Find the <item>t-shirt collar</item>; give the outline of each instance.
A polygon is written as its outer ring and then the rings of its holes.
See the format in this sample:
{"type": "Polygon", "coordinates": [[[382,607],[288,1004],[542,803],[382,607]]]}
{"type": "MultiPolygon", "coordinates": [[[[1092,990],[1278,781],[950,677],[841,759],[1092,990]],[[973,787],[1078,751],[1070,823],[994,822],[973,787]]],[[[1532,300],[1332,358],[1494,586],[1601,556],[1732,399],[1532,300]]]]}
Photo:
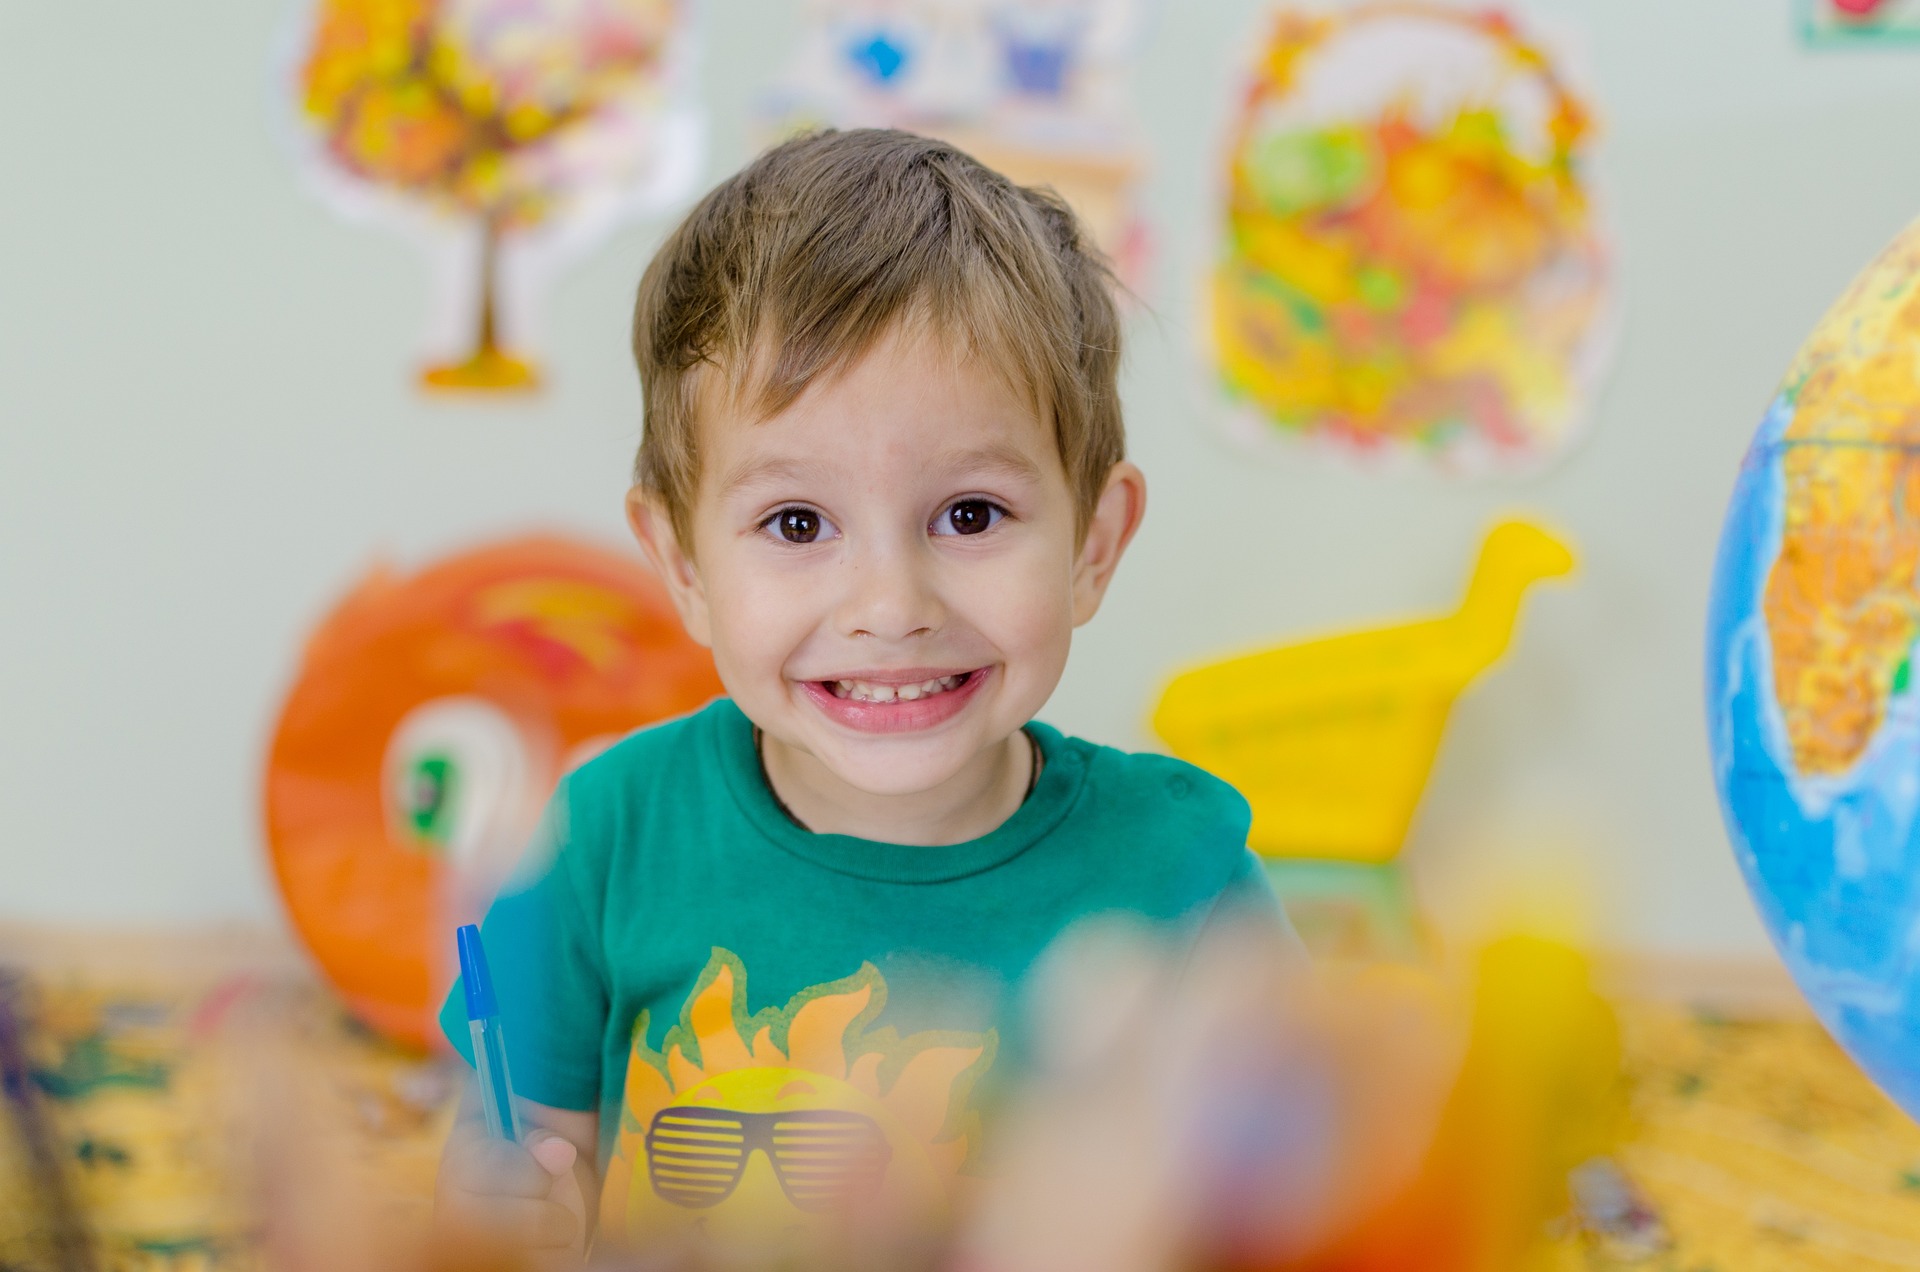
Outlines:
{"type": "Polygon", "coordinates": [[[753,724],[730,700],[722,700],[715,711],[716,727],[710,734],[711,758],[746,820],[779,848],[813,864],[854,877],[894,883],[931,883],[948,881],[989,870],[1022,854],[1058,826],[1081,794],[1086,774],[1084,758],[1051,727],[1035,722],[1026,726],[1038,744],[1044,764],[1033,792],[1003,825],[983,836],[959,844],[935,846],[893,844],[844,835],[812,833],[795,824],[780,807],[766,781],[753,743],[753,724]]]}

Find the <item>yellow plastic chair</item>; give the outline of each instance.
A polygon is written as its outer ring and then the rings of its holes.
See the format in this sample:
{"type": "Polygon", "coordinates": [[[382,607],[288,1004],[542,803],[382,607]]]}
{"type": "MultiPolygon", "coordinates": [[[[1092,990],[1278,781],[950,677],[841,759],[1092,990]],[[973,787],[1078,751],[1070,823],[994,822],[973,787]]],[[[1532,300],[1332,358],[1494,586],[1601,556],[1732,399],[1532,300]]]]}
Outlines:
{"type": "Polygon", "coordinates": [[[1568,574],[1576,561],[1568,546],[1537,525],[1517,520],[1500,524],[1487,535],[1461,608],[1450,616],[1296,644],[1203,666],[1179,675],[1167,686],[1151,724],[1173,753],[1235,785],[1253,806],[1250,846],[1265,856],[1363,863],[1387,863],[1399,852],[1428,777],[1453,699],[1506,650],[1525,589],[1540,579],[1568,574]]]}

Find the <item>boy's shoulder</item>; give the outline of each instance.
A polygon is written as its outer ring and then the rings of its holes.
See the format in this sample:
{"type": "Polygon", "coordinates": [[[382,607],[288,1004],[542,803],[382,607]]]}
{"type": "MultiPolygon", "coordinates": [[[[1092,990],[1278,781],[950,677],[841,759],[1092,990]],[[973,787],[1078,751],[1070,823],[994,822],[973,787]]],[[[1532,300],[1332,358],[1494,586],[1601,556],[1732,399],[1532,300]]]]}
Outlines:
{"type": "Polygon", "coordinates": [[[657,782],[673,780],[679,771],[703,768],[704,750],[712,746],[715,735],[739,709],[724,696],[686,714],[644,726],[626,734],[574,769],[565,781],[575,795],[588,790],[597,795],[628,794],[657,782]]]}
{"type": "Polygon", "coordinates": [[[567,818],[568,841],[601,838],[637,809],[660,806],[662,791],[690,799],[710,798],[716,777],[713,759],[721,732],[739,712],[729,699],[718,698],[692,712],[638,728],[615,741],[564,775],[552,807],[567,818]]]}
{"type": "Polygon", "coordinates": [[[1127,751],[1077,738],[1037,722],[1029,727],[1038,735],[1050,759],[1084,771],[1081,795],[1071,803],[1063,829],[1076,838],[1093,837],[1117,868],[1133,857],[1142,865],[1158,861],[1186,870],[1233,875],[1245,867],[1251,811],[1246,799],[1230,784],[1184,761],[1163,754],[1127,751]]]}
{"type": "Polygon", "coordinates": [[[1151,752],[1131,752],[1069,735],[1037,721],[1028,727],[1040,735],[1043,747],[1050,752],[1056,749],[1070,762],[1085,767],[1088,782],[1110,806],[1139,806],[1173,818],[1238,824],[1243,835],[1252,815],[1249,804],[1234,787],[1204,770],[1172,756],[1151,752]]]}

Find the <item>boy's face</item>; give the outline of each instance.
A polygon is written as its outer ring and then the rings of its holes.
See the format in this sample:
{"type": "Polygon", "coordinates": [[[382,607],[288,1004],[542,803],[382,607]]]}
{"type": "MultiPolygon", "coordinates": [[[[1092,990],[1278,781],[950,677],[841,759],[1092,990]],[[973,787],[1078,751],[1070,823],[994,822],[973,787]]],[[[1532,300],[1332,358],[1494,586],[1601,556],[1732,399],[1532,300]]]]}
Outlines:
{"type": "Polygon", "coordinates": [[[725,688],[770,741],[812,757],[837,781],[872,796],[931,792],[975,769],[1043,706],[1064,669],[1073,628],[1092,616],[1144,506],[1144,484],[1131,464],[1116,468],[1082,545],[1076,545],[1075,503],[1054,438],[1029,404],[979,359],[956,359],[938,340],[909,327],[892,332],[843,374],[816,380],[790,408],[761,421],[706,400],[697,426],[701,473],[691,518],[692,554],[679,551],[658,508],[636,507],[634,523],[666,575],[693,637],[711,647],[725,688]]]}

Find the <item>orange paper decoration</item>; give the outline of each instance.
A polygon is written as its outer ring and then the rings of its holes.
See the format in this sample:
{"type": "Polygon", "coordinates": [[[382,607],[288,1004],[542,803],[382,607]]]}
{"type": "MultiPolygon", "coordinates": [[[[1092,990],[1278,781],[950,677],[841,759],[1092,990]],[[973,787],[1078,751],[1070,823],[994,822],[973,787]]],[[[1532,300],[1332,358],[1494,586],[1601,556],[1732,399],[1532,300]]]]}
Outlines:
{"type": "Polygon", "coordinates": [[[628,556],[556,537],[530,537],[472,550],[406,577],[378,569],[347,596],[314,633],[274,734],[265,780],[265,820],[271,858],[292,923],[331,983],[361,1020],[398,1041],[425,1047],[438,1036],[432,1021],[452,976],[452,933],[482,909],[524,849],[542,806],[565,769],[637,727],[694,709],[722,691],[709,654],[686,636],[661,585],[628,556]]]}

